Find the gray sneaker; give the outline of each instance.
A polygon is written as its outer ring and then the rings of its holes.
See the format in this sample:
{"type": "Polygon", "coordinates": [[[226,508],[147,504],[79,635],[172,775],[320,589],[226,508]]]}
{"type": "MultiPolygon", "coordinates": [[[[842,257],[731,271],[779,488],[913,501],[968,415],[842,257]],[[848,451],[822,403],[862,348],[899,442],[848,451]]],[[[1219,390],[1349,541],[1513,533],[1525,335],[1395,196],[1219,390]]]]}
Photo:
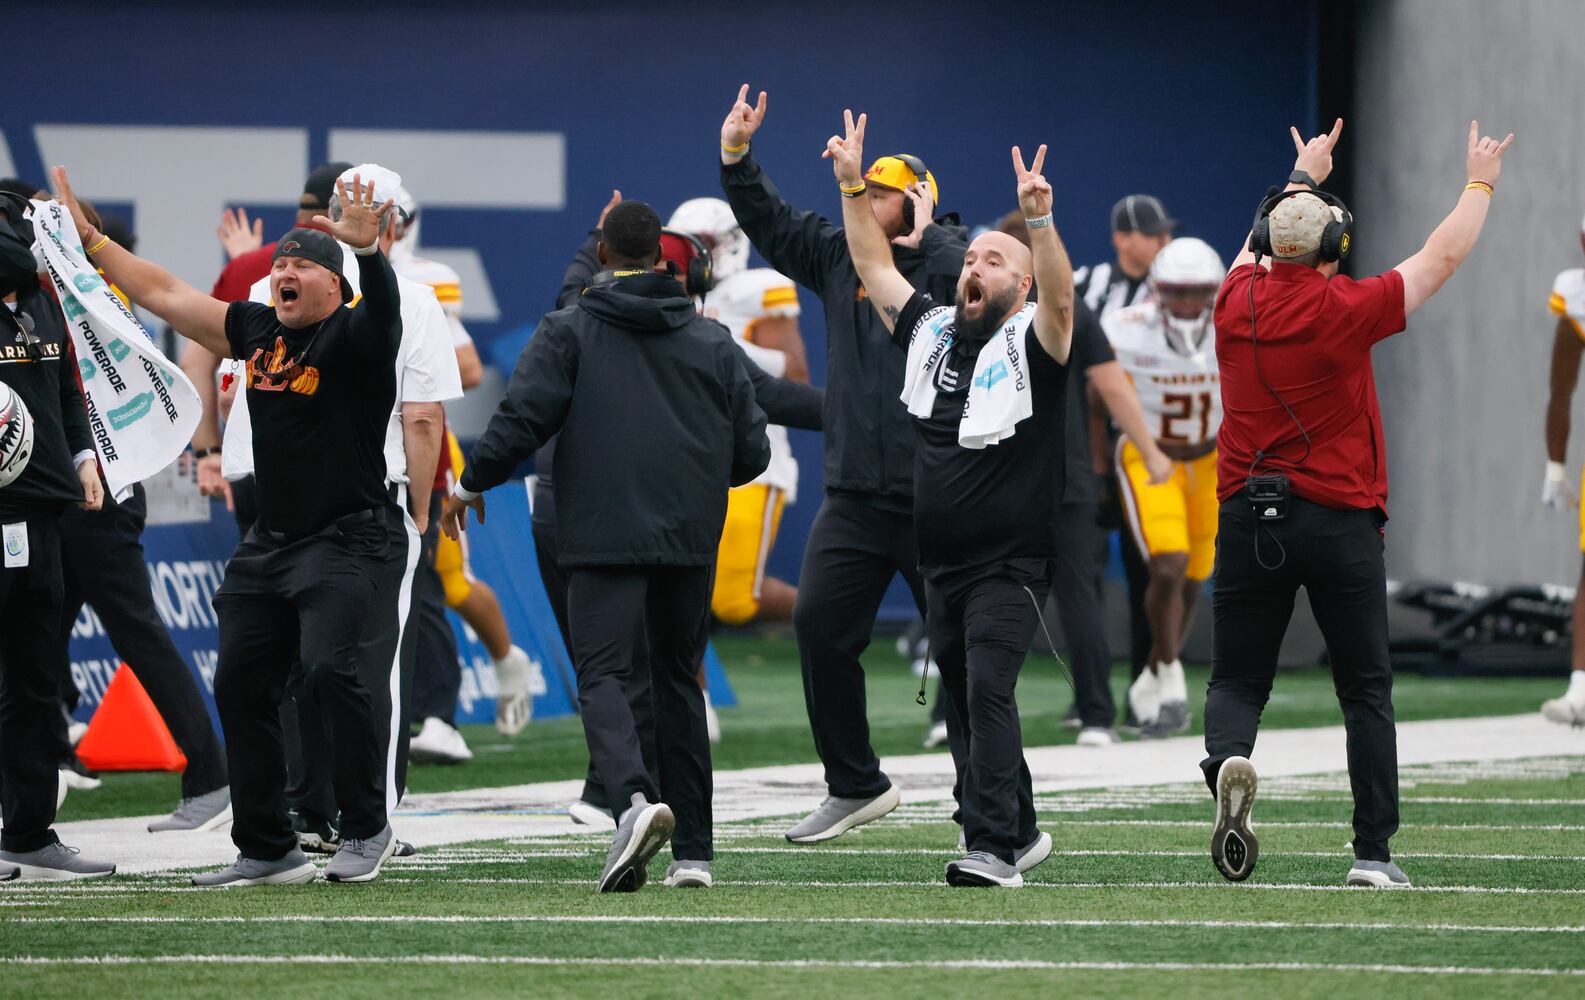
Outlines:
{"type": "Polygon", "coordinates": [[[241,887],[267,885],[298,885],[310,883],[317,877],[318,870],[299,849],[293,849],[281,858],[270,861],[247,858],[239,854],[235,862],[219,871],[192,876],[192,885],[202,887],[241,887]]]}
{"type": "Polygon", "coordinates": [[[232,820],[232,808],[229,787],[227,786],[206,794],[182,799],[176,810],[166,818],[152,822],[147,826],[150,833],[173,831],[211,831],[232,820]]]}
{"type": "Polygon", "coordinates": [[[1190,728],[1190,719],[1187,702],[1162,702],[1155,722],[1141,725],[1140,734],[1142,739],[1162,739],[1185,732],[1190,728]]]}
{"type": "Polygon", "coordinates": [[[989,852],[971,852],[961,859],[947,863],[945,871],[947,884],[958,887],[995,887],[1015,888],[1023,886],[1023,878],[1018,868],[1001,860],[989,852]]]}
{"type": "Polygon", "coordinates": [[[415,856],[419,853],[419,849],[412,843],[398,839],[395,844],[392,856],[402,858],[415,856]]]}
{"type": "Polygon", "coordinates": [[[1258,844],[1249,821],[1257,785],[1257,775],[1250,761],[1240,755],[1224,759],[1217,776],[1216,818],[1211,847],[1212,859],[1217,870],[1229,881],[1244,881],[1252,873],[1258,856],[1258,844]]]}
{"type": "Polygon", "coordinates": [[[852,829],[878,819],[893,811],[900,803],[900,792],[894,784],[875,797],[867,799],[855,799],[827,797],[819,807],[798,824],[785,832],[784,836],[790,842],[800,844],[812,844],[834,839],[852,829]]]}
{"type": "Polygon", "coordinates": [[[1014,865],[1020,874],[1030,871],[1046,860],[1051,855],[1053,843],[1049,833],[1039,831],[1034,840],[1014,853],[1014,865]]]}
{"type": "Polygon", "coordinates": [[[709,888],[713,883],[710,861],[674,860],[669,867],[664,883],[667,887],[682,888],[709,888]]]}
{"type": "Polygon", "coordinates": [[[55,842],[37,850],[26,852],[0,851],[0,871],[15,867],[21,880],[71,880],[98,877],[114,874],[117,867],[113,864],[88,860],[81,857],[79,850],[55,842]]]}
{"type": "Polygon", "coordinates": [[[647,864],[669,840],[675,827],[675,819],[670,807],[663,803],[649,803],[641,800],[627,811],[617,829],[597,887],[597,892],[636,892],[647,880],[647,864]]]}
{"type": "Polygon", "coordinates": [[[20,869],[13,865],[0,865],[0,882],[15,880],[20,877],[20,869]]]}
{"type": "Polygon", "coordinates": [[[382,864],[396,851],[398,843],[391,827],[388,823],[378,834],[368,839],[344,838],[337,852],[325,869],[325,876],[328,881],[340,883],[360,883],[374,880],[378,875],[382,864]]]}
{"type": "Polygon", "coordinates": [[[1363,886],[1381,888],[1406,888],[1411,886],[1410,880],[1395,863],[1366,860],[1356,860],[1347,875],[1346,884],[1350,886],[1363,886]]]}

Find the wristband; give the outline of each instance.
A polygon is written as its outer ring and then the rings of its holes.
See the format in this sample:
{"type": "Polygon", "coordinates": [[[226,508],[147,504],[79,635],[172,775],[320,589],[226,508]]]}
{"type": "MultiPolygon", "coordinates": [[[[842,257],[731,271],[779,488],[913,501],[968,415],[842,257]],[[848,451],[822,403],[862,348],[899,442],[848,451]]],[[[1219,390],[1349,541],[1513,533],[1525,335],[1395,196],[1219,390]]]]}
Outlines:
{"type": "Polygon", "coordinates": [[[1467,183],[1464,190],[1483,190],[1489,197],[1494,196],[1494,187],[1488,182],[1476,180],[1472,180],[1467,183]]]}
{"type": "Polygon", "coordinates": [[[106,244],[110,242],[110,238],[106,235],[101,234],[98,240],[94,242],[92,246],[85,248],[84,254],[91,255],[102,249],[106,244]]]}
{"type": "Polygon", "coordinates": [[[843,197],[850,198],[855,198],[864,193],[867,189],[867,184],[861,180],[858,184],[851,186],[839,182],[839,190],[843,197]]]}
{"type": "Polygon", "coordinates": [[[88,462],[97,460],[97,453],[92,448],[75,453],[73,457],[73,462],[74,468],[79,469],[88,462]]]}
{"type": "Polygon", "coordinates": [[[220,446],[197,449],[193,449],[192,456],[194,460],[201,460],[208,457],[221,454],[222,448],[220,446]]]}
{"type": "Polygon", "coordinates": [[[1564,463],[1548,460],[1545,472],[1545,481],[1548,483],[1563,483],[1566,479],[1566,469],[1564,463]]]}
{"type": "Polygon", "coordinates": [[[452,495],[466,503],[471,502],[479,497],[480,494],[467,489],[462,484],[459,479],[453,486],[452,495]]]}
{"type": "Polygon", "coordinates": [[[1051,213],[1046,213],[1044,215],[1032,218],[1025,218],[1025,222],[1028,229],[1032,230],[1046,228],[1052,225],[1053,217],[1051,213]]]}
{"type": "Polygon", "coordinates": [[[742,155],[750,148],[750,142],[746,140],[740,146],[729,146],[723,142],[721,145],[721,151],[730,155],[742,155]]]}
{"type": "Polygon", "coordinates": [[[359,256],[369,256],[379,252],[379,239],[377,238],[374,242],[365,247],[359,248],[351,248],[354,255],[359,256]]]}

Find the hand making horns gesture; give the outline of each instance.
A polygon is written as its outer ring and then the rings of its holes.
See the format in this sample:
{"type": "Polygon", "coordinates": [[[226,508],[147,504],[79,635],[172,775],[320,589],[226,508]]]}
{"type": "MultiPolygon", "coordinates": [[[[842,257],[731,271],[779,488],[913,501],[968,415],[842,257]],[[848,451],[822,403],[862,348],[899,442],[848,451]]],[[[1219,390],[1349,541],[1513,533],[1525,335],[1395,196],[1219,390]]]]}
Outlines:
{"type": "Polygon", "coordinates": [[[863,142],[868,116],[861,113],[856,122],[850,109],[844,109],[845,137],[831,136],[828,140],[822,157],[832,159],[834,173],[839,183],[851,187],[863,181],[863,142]]]}
{"type": "Polygon", "coordinates": [[[1014,146],[1011,151],[1017,182],[1017,193],[1020,209],[1025,217],[1031,219],[1047,215],[1052,212],[1053,190],[1041,172],[1048,147],[1041,143],[1031,165],[1026,169],[1020,147],[1014,146]]]}
{"type": "Polygon", "coordinates": [[[743,83],[736,99],[723,124],[721,134],[721,143],[724,155],[733,150],[739,150],[736,155],[741,155],[740,147],[744,147],[763,122],[766,113],[767,95],[763,90],[759,93],[757,107],[748,104],[749,84],[743,83]]]}
{"type": "Polygon", "coordinates": [[[1290,131],[1296,150],[1294,169],[1306,172],[1317,185],[1322,183],[1333,169],[1332,152],[1340,137],[1343,127],[1343,120],[1338,118],[1329,134],[1314,137],[1306,142],[1295,127],[1290,126],[1290,131]]]}
{"type": "Polygon", "coordinates": [[[356,249],[372,247],[378,240],[385,217],[395,204],[390,198],[377,206],[374,201],[374,185],[372,181],[365,187],[361,181],[361,175],[354,174],[351,193],[342,179],[338,178],[336,183],[341,209],[341,219],[334,221],[323,215],[315,216],[314,222],[322,226],[336,239],[356,249]]]}

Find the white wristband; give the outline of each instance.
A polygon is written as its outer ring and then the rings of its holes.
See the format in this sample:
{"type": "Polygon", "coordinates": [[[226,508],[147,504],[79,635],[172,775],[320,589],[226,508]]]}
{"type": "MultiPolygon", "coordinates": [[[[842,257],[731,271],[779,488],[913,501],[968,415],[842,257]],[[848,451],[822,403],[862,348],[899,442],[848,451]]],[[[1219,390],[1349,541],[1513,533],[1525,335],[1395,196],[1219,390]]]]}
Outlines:
{"type": "Polygon", "coordinates": [[[1549,483],[1563,483],[1566,479],[1566,468],[1564,464],[1559,462],[1548,460],[1545,472],[1545,481],[1549,483]]]}
{"type": "Polygon", "coordinates": [[[1047,213],[1041,216],[1032,218],[1025,217],[1026,226],[1031,230],[1045,228],[1051,226],[1053,221],[1053,217],[1051,213],[1047,213]]]}
{"type": "Polygon", "coordinates": [[[379,242],[378,237],[374,242],[367,246],[362,248],[351,248],[353,253],[358,256],[369,256],[379,251],[379,242]]]}
{"type": "Polygon", "coordinates": [[[453,486],[452,495],[466,503],[476,499],[481,495],[463,487],[459,479],[453,486]]]}

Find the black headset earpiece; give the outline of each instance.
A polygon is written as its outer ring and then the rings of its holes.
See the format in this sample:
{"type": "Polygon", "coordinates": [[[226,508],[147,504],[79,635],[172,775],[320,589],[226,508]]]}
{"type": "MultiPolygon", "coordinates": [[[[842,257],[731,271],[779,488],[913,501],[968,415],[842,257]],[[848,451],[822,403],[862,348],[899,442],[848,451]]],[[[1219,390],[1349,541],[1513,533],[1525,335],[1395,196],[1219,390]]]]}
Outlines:
{"type": "Polygon", "coordinates": [[[703,297],[713,288],[713,262],[710,248],[698,237],[692,234],[668,228],[664,228],[662,232],[688,242],[694,249],[694,255],[689,261],[685,278],[685,289],[690,297],[703,297]]]}
{"type": "MultiPolygon", "coordinates": [[[[929,174],[929,170],[921,159],[910,154],[897,153],[891,156],[900,161],[914,173],[918,182],[922,185],[926,185],[926,179],[929,174]]],[[[905,197],[903,205],[903,219],[905,232],[911,232],[916,224],[913,199],[905,197]]]]}
{"type": "Polygon", "coordinates": [[[1313,195],[1342,214],[1342,219],[1329,222],[1323,230],[1317,250],[1321,262],[1339,262],[1347,257],[1352,248],[1354,219],[1350,211],[1342,200],[1325,191],[1302,188],[1270,193],[1260,203],[1251,232],[1250,250],[1258,256],[1274,256],[1270,240],[1270,216],[1279,203],[1291,197],[1302,194],[1313,195]]]}

